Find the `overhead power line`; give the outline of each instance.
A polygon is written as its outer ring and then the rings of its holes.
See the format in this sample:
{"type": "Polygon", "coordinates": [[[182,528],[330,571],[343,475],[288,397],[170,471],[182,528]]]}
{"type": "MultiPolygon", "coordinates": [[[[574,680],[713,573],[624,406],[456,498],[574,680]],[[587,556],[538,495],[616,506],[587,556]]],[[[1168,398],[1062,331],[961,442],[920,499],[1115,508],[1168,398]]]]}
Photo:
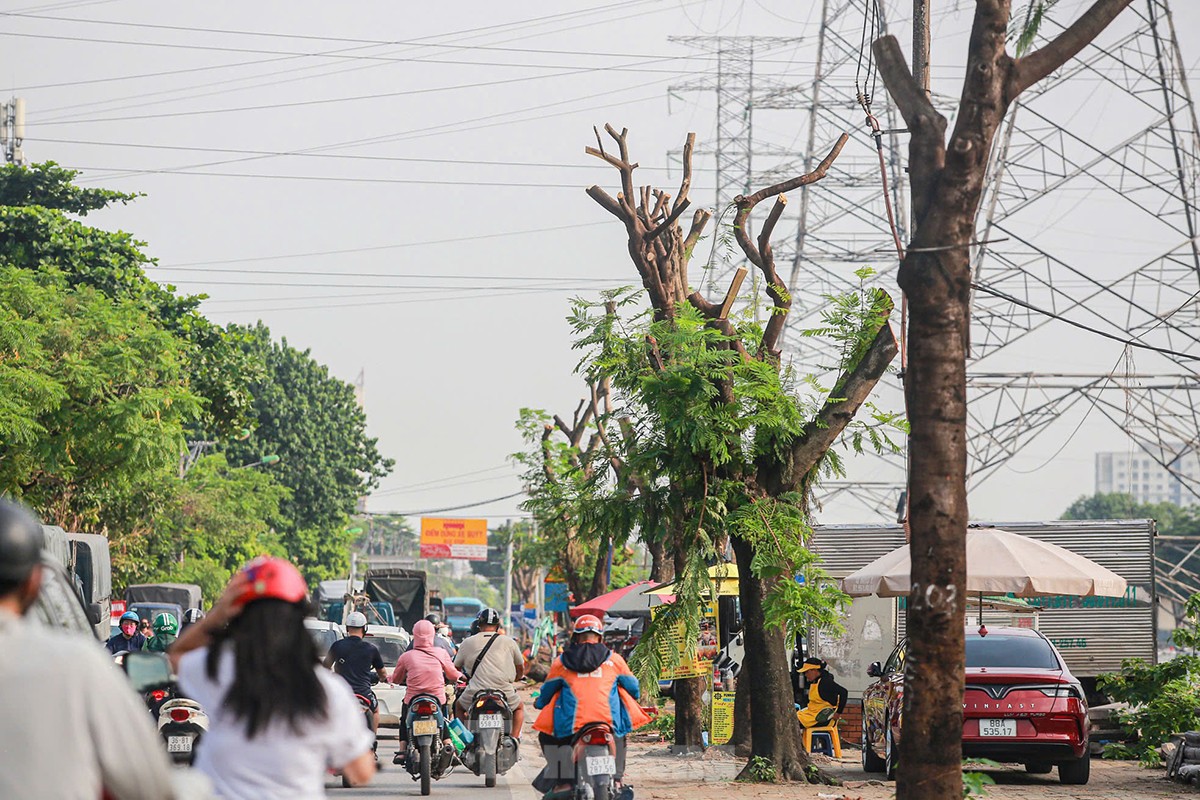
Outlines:
{"type": "Polygon", "coordinates": [[[474,508],[509,499],[523,495],[526,493],[522,490],[506,495],[486,500],[453,506],[420,510],[416,511],[392,512],[386,513],[402,516],[415,516],[474,508]]]}

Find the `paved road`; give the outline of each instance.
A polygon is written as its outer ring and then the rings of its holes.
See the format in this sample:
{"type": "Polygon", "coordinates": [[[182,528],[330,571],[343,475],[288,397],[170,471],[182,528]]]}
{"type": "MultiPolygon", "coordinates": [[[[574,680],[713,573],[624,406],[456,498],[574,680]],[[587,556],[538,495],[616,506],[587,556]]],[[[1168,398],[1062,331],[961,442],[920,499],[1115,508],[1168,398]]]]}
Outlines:
{"type": "MultiPolygon", "coordinates": [[[[526,759],[517,763],[506,775],[498,776],[496,788],[490,789],[484,788],[484,780],[462,767],[456,767],[451,774],[433,783],[430,797],[435,800],[535,800],[538,796],[529,783],[541,765],[530,763],[528,754],[524,754],[526,759]]],[[[420,798],[419,781],[414,781],[404,768],[390,763],[394,748],[392,741],[384,740],[380,746],[381,760],[385,762],[383,769],[367,787],[343,789],[339,779],[330,778],[326,784],[328,796],[333,800],[379,800],[395,798],[420,798]]]]}

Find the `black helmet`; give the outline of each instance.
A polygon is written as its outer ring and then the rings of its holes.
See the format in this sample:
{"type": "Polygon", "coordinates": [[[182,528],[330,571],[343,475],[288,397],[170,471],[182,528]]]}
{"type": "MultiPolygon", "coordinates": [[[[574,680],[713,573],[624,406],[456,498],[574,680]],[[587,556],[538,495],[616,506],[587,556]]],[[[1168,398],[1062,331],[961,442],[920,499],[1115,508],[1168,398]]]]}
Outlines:
{"type": "Polygon", "coordinates": [[[199,621],[205,617],[205,612],[198,608],[189,608],[183,612],[183,625],[189,625],[199,621]]]}
{"type": "Polygon", "coordinates": [[[19,583],[26,580],[40,561],[44,538],[40,524],[24,506],[0,497],[0,580],[8,582],[19,583]]]}
{"type": "Polygon", "coordinates": [[[434,612],[425,616],[424,619],[434,625],[435,628],[442,623],[442,617],[438,613],[434,612]]]}
{"type": "Polygon", "coordinates": [[[480,626],[486,626],[499,625],[501,621],[500,613],[495,608],[487,607],[480,611],[476,618],[476,620],[480,626]]]}

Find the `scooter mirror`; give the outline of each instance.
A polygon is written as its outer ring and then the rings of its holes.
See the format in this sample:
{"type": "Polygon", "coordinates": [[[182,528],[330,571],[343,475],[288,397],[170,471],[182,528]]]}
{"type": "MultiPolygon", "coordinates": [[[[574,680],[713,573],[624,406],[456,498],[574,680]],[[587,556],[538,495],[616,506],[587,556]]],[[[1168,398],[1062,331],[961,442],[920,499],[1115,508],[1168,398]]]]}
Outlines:
{"type": "Polygon", "coordinates": [[[157,689],[165,688],[171,684],[171,676],[169,662],[164,654],[141,651],[126,653],[122,666],[134,690],[140,694],[157,689]]]}

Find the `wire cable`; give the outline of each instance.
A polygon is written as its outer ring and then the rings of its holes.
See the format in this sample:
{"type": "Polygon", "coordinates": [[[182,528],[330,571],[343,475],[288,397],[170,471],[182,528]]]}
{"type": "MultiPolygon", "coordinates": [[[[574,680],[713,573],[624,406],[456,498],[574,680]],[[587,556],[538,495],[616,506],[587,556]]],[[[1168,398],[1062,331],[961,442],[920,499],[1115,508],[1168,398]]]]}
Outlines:
{"type": "Polygon", "coordinates": [[[524,489],[510,494],[486,500],[446,507],[427,509],[416,511],[392,512],[387,512],[389,513],[401,516],[419,516],[428,514],[445,512],[473,508],[486,505],[520,496],[525,494],[524,489]]]}

